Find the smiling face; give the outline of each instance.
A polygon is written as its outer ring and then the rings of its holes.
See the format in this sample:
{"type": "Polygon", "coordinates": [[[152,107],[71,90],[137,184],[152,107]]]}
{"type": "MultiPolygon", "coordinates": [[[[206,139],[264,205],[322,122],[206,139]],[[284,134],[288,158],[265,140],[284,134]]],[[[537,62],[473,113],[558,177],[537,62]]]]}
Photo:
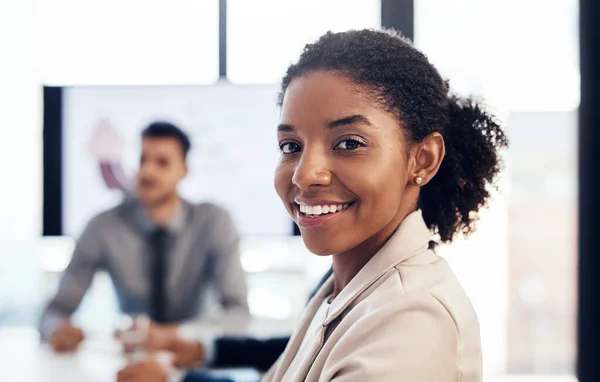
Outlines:
{"type": "Polygon", "coordinates": [[[278,139],[282,154],[275,176],[276,190],[294,221],[299,225],[304,242],[310,251],[320,255],[339,254],[368,243],[380,247],[396,229],[405,216],[417,208],[418,187],[407,187],[414,162],[410,158],[398,120],[375,102],[367,89],[353,83],[344,76],[325,71],[316,71],[294,79],[286,90],[278,133],[278,139]]]}

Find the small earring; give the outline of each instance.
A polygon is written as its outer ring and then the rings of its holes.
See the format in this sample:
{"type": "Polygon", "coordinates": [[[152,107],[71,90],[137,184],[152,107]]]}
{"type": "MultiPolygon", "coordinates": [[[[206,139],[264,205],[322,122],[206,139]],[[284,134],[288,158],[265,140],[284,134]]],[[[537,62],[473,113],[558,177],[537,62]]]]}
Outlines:
{"type": "Polygon", "coordinates": [[[423,180],[423,178],[419,176],[415,177],[415,183],[418,185],[422,184],[423,180]]]}

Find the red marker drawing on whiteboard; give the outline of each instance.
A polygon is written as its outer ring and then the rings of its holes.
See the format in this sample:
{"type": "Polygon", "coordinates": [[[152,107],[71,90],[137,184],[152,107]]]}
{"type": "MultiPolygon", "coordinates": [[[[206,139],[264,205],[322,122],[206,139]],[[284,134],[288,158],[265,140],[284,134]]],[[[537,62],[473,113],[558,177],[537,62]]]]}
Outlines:
{"type": "Polygon", "coordinates": [[[89,148],[92,155],[98,160],[101,173],[104,182],[107,188],[113,190],[120,190],[126,193],[130,193],[131,187],[131,182],[125,174],[122,165],[122,155],[125,145],[123,140],[116,129],[105,119],[101,119],[97,126],[93,132],[89,148]]]}

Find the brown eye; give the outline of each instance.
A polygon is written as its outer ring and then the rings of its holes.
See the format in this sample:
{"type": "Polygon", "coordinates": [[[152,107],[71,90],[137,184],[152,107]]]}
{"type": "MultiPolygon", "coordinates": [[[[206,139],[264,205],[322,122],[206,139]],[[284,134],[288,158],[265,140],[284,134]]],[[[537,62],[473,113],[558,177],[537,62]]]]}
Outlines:
{"type": "Polygon", "coordinates": [[[296,143],[290,142],[286,143],[284,143],[280,145],[280,149],[283,154],[290,154],[299,152],[301,149],[300,145],[296,143]]]}
{"type": "Polygon", "coordinates": [[[347,139],[338,143],[334,148],[334,149],[341,150],[354,150],[365,146],[365,145],[357,140],[353,139],[347,139]]]}

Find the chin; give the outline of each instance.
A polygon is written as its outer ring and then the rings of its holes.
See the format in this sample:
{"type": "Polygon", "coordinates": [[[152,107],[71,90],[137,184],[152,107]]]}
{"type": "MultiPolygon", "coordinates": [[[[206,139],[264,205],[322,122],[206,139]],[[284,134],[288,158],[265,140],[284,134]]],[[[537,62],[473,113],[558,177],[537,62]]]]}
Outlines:
{"type": "Polygon", "coordinates": [[[138,195],[138,199],[140,202],[142,204],[149,207],[156,205],[161,199],[161,198],[155,195],[138,195]]]}
{"type": "Polygon", "coordinates": [[[358,244],[353,240],[360,236],[355,230],[345,225],[343,226],[336,226],[334,230],[329,227],[326,229],[307,229],[300,226],[300,229],[303,241],[307,249],[314,254],[320,256],[328,256],[343,253],[353,248],[358,244]]]}
{"type": "Polygon", "coordinates": [[[329,256],[343,251],[336,247],[334,243],[329,240],[320,240],[316,238],[311,238],[303,233],[302,237],[305,245],[308,250],[312,253],[318,256],[329,256]]]}
{"type": "Polygon", "coordinates": [[[137,198],[139,201],[141,203],[145,205],[151,204],[154,198],[144,194],[139,194],[138,193],[137,198]]]}

